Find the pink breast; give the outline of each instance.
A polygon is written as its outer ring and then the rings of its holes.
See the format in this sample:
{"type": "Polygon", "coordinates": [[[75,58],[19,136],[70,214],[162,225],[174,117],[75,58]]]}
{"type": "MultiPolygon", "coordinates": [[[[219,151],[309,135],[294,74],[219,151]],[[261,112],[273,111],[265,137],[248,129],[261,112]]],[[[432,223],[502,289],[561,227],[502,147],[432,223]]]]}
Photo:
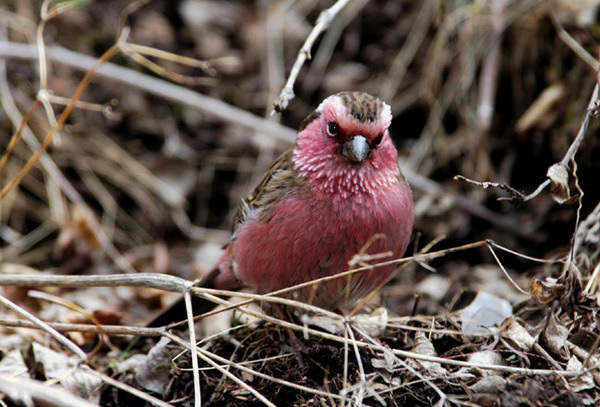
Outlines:
{"type": "MultiPolygon", "coordinates": [[[[311,193],[288,198],[278,204],[271,218],[266,224],[257,219],[249,219],[238,231],[237,238],[233,245],[233,256],[236,263],[235,274],[244,284],[260,293],[266,293],[308,281],[348,270],[348,262],[375,234],[385,234],[384,238],[376,240],[369,248],[368,253],[392,252],[395,259],[402,256],[409,242],[413,223],[413,204],[410,192],[404,184],[398,183],[387,190],[374,196],[364,195],[353,195],[341,204],[335,204],[325,196],[319,200],[311,193]]],[[[300,300],[331,309],[353,302],[378,286],[393,270],[392,266],[379,268],[354,276],[350,280],[345,277],[322,284],[314,290],[305,289],[293,295],[300,300]]]]}

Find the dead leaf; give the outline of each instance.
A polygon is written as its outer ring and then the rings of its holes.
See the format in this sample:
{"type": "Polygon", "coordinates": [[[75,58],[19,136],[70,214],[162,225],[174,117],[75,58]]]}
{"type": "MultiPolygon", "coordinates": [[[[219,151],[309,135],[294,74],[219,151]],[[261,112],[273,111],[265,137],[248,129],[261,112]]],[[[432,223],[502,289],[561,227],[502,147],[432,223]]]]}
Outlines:
{"type": "Polygon", "coordinates": [[[559,163],[557,163],[548,168],[547,175],[551,182],[551,191],[553,199],[558,203],[561,204],[567,203],[571,198],[569,187],[569,177],[567,169],[565,166],[559,163]]]}
{"type": "Polygon", "coordinates": [[[0,375],[5,375],[8,377],[29,377],[28,370],[27,366],[23,360],[22,351],[21,349],[15,349],[3,355],[0,361],[0,375]]]}
{"type": "Polygon", "coordinates": [[[62,228],[54,246],[54,255],[61,260],[63,272],[67,274],[75,274],[87,268],[92,262],[92,255],[97,252],[101,245],[99,237],[101,232],[100,224],[92,211],[82,205],[76,205],[72,207],[71,214],[71,218],[62,228]]]}
{"type": "MultiPolygon", "coordinates": [[[[438,356],[436,351],[432,343],[423,332],[419,331],[415,333],[415,344],[412,351],[421,355],[430,356],[438,356]]],[[[413,361],[409,361],[412,365],[426,371],[428,375],[435,377],[443,377],[448,375],[448,371],[442,367],[439,363],[422,360],[417,360],[413,361]]]]}
{"type": "MultiPolygon", "coordinates": [[[[332,334],[343,334],[345,329],[343,321],[326,316],[304,314],[301,318],[304,326],[307,327],[311,325],[319,327],[332,334]]],[[[304,335],[305,339],[308,339],[309,335],[305,330],[304,335]]]]}
{"type": "Polygon", "coordinates": [[[177,349],[170,345],[171,341],[166,338],[161,338],[161,340],[149,351],[147,355],[135,355],[117,365],[117,371],[122,372],[133,372],[136,381],[144,388],[163,395],[169,380],[169,373],[171,366],[171,361],[178,351],[177,349]]]}
{"type": "Polygon", "coordinates": [[[500,376],[495,375],[493,376],[485,377],[469,387],[473,392],[478,393],[486,393],[497,394],[505,390],[506,380],[500,376]]]}
{"type": "MultiPolygon", "coordinates": [[[[569,385],[574,392],[579,392],[584,390],[591,389],[595,387],[594,379],[590,371],[582,374],[568,379],[569,385]]],[[[583,371],[584,369],[582,364],[574,354],[569,360],[567,364],[566,370],[571,371],[583,371]]]]}
{"type": "Polygon", "coordinates": [[[388,313],[386,308],[382,307],[379,307],[369,314],[358,314],[352,318],[352,324],[361,330],[367,333],[372,337],[376,337],[385,331],[388,321],[388,313]]]}
{"type": "Polygon", "coordinates": [[[553,354],[558,355],[564,359],[569,359],[570,353],[567,346],[568,329],[564,327],[553,313],[550,312],[548,324],[542,333],[542,337],[549,349],[553,354]]]}
{"type": "Polygon", "coordinates": [[[35,362],[43,367],[44,374],[47,379],[56,379],[67,390],[89,401],[96,403],[99,401],[100,394],[96,391],[98,387],[102,383],[101,379],[86,373],[79,368],[80,360],[73,356],[68,356],[34,342],[32,343],[33,355],[35,362]]]}
{"type": "Polygon", "coordinates": [[[535,343],[535,338],[520,324],[512,317],[508,326],[502,333],[502,337],[508,340],[515,346],[519,349],[524,351],[528,351],[532,349],[535,343]]]}
{"type": "Polygon", "coordinates": [[[506,387],[506,380],[498,375],[484,377],[468,388],[473,392],[472,399],[477,405],[486,406],[496,406],[498,395],[504,391],[506,387]]]}

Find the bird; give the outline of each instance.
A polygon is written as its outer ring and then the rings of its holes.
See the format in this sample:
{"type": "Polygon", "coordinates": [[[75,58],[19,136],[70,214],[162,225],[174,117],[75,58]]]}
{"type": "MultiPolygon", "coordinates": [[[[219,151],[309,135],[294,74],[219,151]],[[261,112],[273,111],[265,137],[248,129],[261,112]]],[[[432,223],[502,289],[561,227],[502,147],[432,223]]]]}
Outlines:
{"type": "MultiPolygon", "coordinates": [[[[344,91],[328,97],[301,123],[295,145],[280,155],[262,177],[252,192],[240,204],[234,218],[232,235],[220,259],[209,273],[198,281],[199,286],[228,290],[247,289],[259,294],[264,294],[348,270],[350,262],[358,252],[379,253],[387,252],[394,258],[402,257],[409,243],[413,226],[413,202],[411,190],[398,165],[398,153],[389,131],[392,118],[390,106],[370,94],[357,91],[344,91]]],[[[381,285],[394,270],[394,265],[375,268],[352,276],[329,280],[312,287],[306,287],[289,294],[292,298],[331,310],[339,310],[354,303],[381,285]]],[[[186,318],[185,303],[181,299],[150,322],[149,326],[163,326],[186,318]]],[[[215,305],[202,298],[193,297],[194,314],[210,311],[215,305]]]]}

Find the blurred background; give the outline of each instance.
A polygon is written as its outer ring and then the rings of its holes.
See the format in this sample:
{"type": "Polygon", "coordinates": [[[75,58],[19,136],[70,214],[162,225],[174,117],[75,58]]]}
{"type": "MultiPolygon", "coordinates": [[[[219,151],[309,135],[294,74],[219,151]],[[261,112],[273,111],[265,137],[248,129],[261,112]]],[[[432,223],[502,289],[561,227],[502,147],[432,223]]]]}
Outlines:
{"type": "MultiPolygon", "coordinates": [[[[51,51],[59,47],[96,59],[116,43],[120,27],[128,27],[127,46],[110,61],[132,71],[178,85],[171,97],[162,97],[136,79],[118,81],[108,73],[94,77],[57,138],[20,184],[0,201],[0,254],[4,272],[24,271],[64,274],[102,274],[122,272],[161,272],[192,279],[214,264],[228,238],[234,208],[279,153],[290,147],[294,129],[328,95],[344,90],[360,90],[376,95],[391,105],[394,116],[391,132],[414,191],[417,238],[409,250],[418,250],[435,238],[446,237],[436,248],[446,248],[488,238],[522,253],[542,259],[567,255],[575,225],[577,205],[557,205],[548,190],[520,206],[496,200],[507,193],[454,180],[455,174],[481,181],[505,182],[528,195],[544,181],[548,167],[561,160],[579,129],[595,85],[600,28],[597,17],[600,1],[485,0],[353,0],[345,7],[318,40],[294,87],[297,96],[284,113],[269,116],[299,51],[320,13],[334,2],[311,0],[284,1],[154,0],[145,4],[117,0],[58,2],[3,0],[0,6],[0,151],[5,151],[13,134],[37,98],[41,100],[0,176],[3,188],[18,174],[62,112],[87,69],[68,54],[51,51]],[[247,112],[259,119],[250,127],[239,114],[202,100],[197,108],[183,101],[185,88],[247,112]],[[170,54],[158,54],[157,49],[204,62],[192,66],[170,54]],[[38,53],[47,51],[46,65],[39,66],[38,53]]],[[[417,312],[429,314],[445,311],[465,293],[483,290],[518,300],[486,248],[449,255],[431,264],[438,273],[413,265],[382,291],[382,299],[392,312],[410,314],[416,293],[424,295],[417,312]]],[[[61,291],[63,295],[89,309],[104,311],[110,321],[138,322],[169,299],[163,292],[124,289],[61,291]]],[[[593,121],[576,157],[578,181],[584,194],[580,216],[584,221],[599,201],[600,147],[597,121],[593,121]]],[[[504,253],[500,259],[524,289],[532,277],[557,276],[560,267],[541,266],[504,253]]],[[[65,309],[43,306],[26,295],[26,289],[5,289],[11,299],[41,311],[46,318],[58,318],[65,309]]],[[[580,260],[582,274],[590,273],[597,258],[589,254],[580,260]]]]}

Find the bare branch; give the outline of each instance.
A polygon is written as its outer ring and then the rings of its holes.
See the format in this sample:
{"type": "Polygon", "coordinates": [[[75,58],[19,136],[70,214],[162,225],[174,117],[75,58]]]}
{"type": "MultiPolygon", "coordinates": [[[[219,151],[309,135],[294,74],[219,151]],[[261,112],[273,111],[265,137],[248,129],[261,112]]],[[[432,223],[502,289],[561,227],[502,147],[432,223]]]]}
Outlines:
{"type": "MultiPolygon", "coordinates": [[[[562,166],[569,170],[571,160],[573,160],[586,134],[592,116],[597,116],[600,107],[598,96],[599,87],[597,82],[589,102],[580,127],[576,137],[560,162],[553,164],[562,166]]],[[[534,192],[528,195],[522,193],[504,183],[482,182],[471,180],[461,175],[457,175],[454,179],[461,180],[481,186],[485,189],[491,187],[502,189],[511,193],[512,197],[508,199],[513,203],[521,203],[532,199],[539,195],[552,182],[549,178],[539,185],[534,192]]],[[[506,200],[506,198],[499,198],[499,200],[506,200]]]]}
{"type": "Polygon", "coordinates": [[[270,115],[273,115],[277,112],[282,112],[287,108],[290,102],[295,96],[293,88],[299,73],[306,60],[311,58],[311,50],[313,45],[316,40],[330,25],[337,15],[351,0],[338,0],[335,4],[321,13],[318,18],[316,24],[305,41],[299,52],[286,83],[278,98],[273,104],[273,109],[270,115]]]}

